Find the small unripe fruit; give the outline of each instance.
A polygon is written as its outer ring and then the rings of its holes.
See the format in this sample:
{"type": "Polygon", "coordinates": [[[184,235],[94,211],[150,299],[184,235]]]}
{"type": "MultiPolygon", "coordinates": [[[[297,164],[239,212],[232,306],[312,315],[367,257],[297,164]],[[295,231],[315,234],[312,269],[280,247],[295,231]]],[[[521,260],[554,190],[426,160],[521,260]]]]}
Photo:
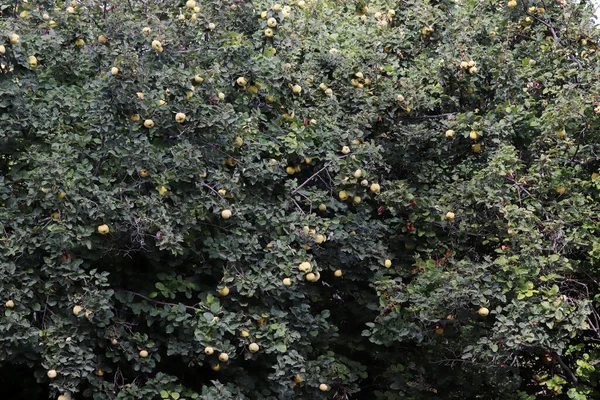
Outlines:
{"type": "Polygon", "coordinates": [[[225,297],[226,296],[230,293],[230,289],[228,287],[224,287],[218,291],[220,295],[225,297]]]}
{"type": "Polygon", "coordinates": [[[183,123],[186,119],[186,115],[184,113],[180,112],[176,114],[175,118],[176,122],[181,123],[183,123]]]}
{"type": "Polygon", "coordinates": [[[302,262],[298,267],[299,270],[306,273],[307,272],[311,270],[311,264],[308,262],[302,262]]]}

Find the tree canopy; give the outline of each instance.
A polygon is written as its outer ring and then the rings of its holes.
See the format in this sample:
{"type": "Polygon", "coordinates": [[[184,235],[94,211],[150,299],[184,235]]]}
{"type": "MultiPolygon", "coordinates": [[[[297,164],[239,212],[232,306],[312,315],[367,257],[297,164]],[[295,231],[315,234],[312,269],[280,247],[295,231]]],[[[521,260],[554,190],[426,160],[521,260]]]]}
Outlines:
{"type": "Polygon", "coordinates": [[[600,273],[600,129],[598,32],[589,2],[412,0],[368,1],[298,0],[78,1],[18,0],[0,3],[0,373],[3,388],[31,398],[86,399],[489,399],[600,398],[597,364],[600,360],[600,316],[597,311],[600,273]]]}

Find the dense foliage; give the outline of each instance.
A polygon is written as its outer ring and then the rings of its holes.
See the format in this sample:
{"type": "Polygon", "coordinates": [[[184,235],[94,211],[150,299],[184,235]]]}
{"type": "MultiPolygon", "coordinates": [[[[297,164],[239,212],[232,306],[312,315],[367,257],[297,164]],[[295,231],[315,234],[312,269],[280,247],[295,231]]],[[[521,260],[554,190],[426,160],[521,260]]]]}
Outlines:
{"type": "Polygon", "coordinates": [[[0,4],[0,368],[3,386],[27,398],[94,399],[477,399],[599,398],[597,363],[600,359],[600,316],[597,311],[600,268],[600,128],[598,31],[593,24],[591,7],[586,2],[405,0],[345,1],[295,0],[277,4],[267,0],[99,1],[16,0],[0,4]]]}

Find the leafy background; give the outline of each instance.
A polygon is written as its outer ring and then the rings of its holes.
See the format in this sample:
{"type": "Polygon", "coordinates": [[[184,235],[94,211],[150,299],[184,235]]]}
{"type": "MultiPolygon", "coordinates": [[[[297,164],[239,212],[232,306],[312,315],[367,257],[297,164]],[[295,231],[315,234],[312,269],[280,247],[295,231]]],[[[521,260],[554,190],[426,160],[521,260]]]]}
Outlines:
{"type": "Polygon", "coordinates": [[[598,224],[600,179],[597,32],[588,3],[518,1],[515,7],[496,1],[290,1],[198,1],[194,3],[132,0],[113,4],[89,0],[73,3],[31,0],[0,5],[0,127],[0,252],[0,369],[5,393],[27,393],[27,398],[160,399],[255,399],[596,398],[599,323],[597,305],[599,257],[598,224]],[[269,17],[276,20],[272,38],[265,35],[269,17]],[[310,262],[310,272],[297,269],[302,262],[310,262]],[[96,228],[106,224],[111,232],[101,235],[96,228]],[[182,124],[174,119],[181,111],[187,116],[182,124]],[[258,343],[259,352],[249,352],[250,343],[258,343]]]}

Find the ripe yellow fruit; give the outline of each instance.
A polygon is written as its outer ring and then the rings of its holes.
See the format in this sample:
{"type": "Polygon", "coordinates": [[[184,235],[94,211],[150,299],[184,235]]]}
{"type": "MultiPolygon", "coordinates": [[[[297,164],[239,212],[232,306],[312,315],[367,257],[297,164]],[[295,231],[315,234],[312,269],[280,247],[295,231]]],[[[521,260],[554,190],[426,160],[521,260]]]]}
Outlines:
{"type": "Polygon", "coordinates": [[[85,41],[84,40],[80,38],[75,41],[75,45],[79,47],[81,47],[85,45],[85,41]]]}
{"type": "Polygon", "coordinates": [[[259,345],[256,343],[251,343],[248,348],[251,353],[255,353],[259,351],[259,345]]]}
{"type": "Polygon", "coordinates": [[[304,9],[306,5],[306,2],[303,0],[299,0],[301,1],[298,1],[297,5],[300,9],[304,9]]]}
{"type": "Polygon", "coordinates": [[[194,9],[196,6],[196,1],[192,0],[188,0],[186,3],[186,7],[192,9],[194,9]]]}
{"type": "Polygon", "coordinates": [[[81,306],[77,305],[75,306],[74,306],[72,310],[73,314],[77,316],[78,315],[83,311],[83,308],[81,306]]]}
{"type": "Polygon", "coordinates": [[[142,177],[147,177],[149,176],[149,172],[145,169],[140,169],[139,171],[139,175],[142,177]]]}
{"type": "Polygon", "coordinates": [[[356,179],[358,179],[362,177],[362,170],[358,169],[353,173],[355,174],[353,174],[356,179]]]}
{"type": "Polygon", "coordinates": [[[47,376],[51,379],[56,378],[57,374],[56,370],[52,369],[47,371],[47,376]]]}
{"type": "Polygon", "coordinates": [[[148,357],[149,354],[148,351],[144,350],[141,350],[139,353],[140,357],[144,358],[148,357]]]}
{"type": "Polygon", "coordinates": [[[343,275],[342,270],[339,269],[335,271],[334,274],[335,277],[341,277],[343,275]]]}
{"type": "Polygon", "coordinates": [[[327,206],[324,204],[320,204],[318,207],[319,210],[321,211],[325,211],[327,210],[327,206]]]}
{"type": "Polygon", "coordinates": [[[384,265],[386,268],[390,268],[392,264],[391,260],[387,259],[384,261],[384,265]]]}
{"type": "Polygon", "coordinates": [[[445,136],[449,138],[453,137],[454,131],[452,130],[448,130],[445,132],[445,136]]]}
{"type": "Polygon", "coordinates": [[[101,369],[99,369],[96,371],[95,372],[96,375],[101,377],[102,376],[104,375],[104,371],[101,369]]]}
{"type": "Polygon", "coordinates": [[[162,46],[161,42],[158,40],[153,40],[151,43],[152,48],[156,50],[157,49],[161,48],[162,46]]]}
{"type": "Polygon", "coordinates": [[[370,191],[374,193],[379,193],[380,191],[380,185],[376,183],[372,183],[370,187],[370,191]]]}
{"type": "Polygon", "coordinates": [[[453,212],[447,212],[445,217],[446,219],[447,220],[451,222],[454,221],[455,215],[453,212]]]}
{"type": "Polygon", "coordinates": [[[221,92],[219,92],[218,95],[219,100],[223,101],[225,98],[225,94],[221,92]]]}
{"type": "Polygon", "coordinates": [[[144,127],[149,128],[153,128],[155,125],[153,121],[154,120],[148,119],[144,121],[144,127]]]}
{"type": "Polygon", "coordinates": [[[238,137],[235,138],[234,142],[236,147],[242,147],[243,143],[243,138],[238,136],[238,137]]]}
{"type": "Polygon", "coordinates": [[[219,357],[218,357],[221,362],[227,362],[229,358],[228,354],[223,352],[223,353],[220,354],[219,357]]]}
{"type": "Polygon", "coordinates": [[[280,4],[276,4],[272,6],[272,10],[276,12],[278,12],[282,10],[282,6],[280,4]]]}
{"type": "Polygon", "coordinates": [[[342,153],[346,155],[350,153],[351,150],[350,149],[348,146],[343,146],[341,150],[342,153]]]}
{"type": "Polygon", "coordinates": [[[116,338],[112,338],[114,339],[111,339],[111,344],[113,345],[117,345],[118,341],[116,338]]]}
{"type": "Polygon", "coordinates": [[[397,100],[398,102],[402,102],[406,99],[405,98],[402,94],[398,94],[400,95],[397,95],[397,100]]]}
{"type": "Polygon", "coordinates": [[[517,6],[517,4],[516,0],[510,0],[507,4],[509,8],[513,8],[517,6]]]}
{"type": "Polygon", "coordinates": [[[108,225],[107,224],[103,224],[97,227],[97,231],[98,233],[103,235],[109,233],[110,231],[110,229],[108,225]]]}
{"type": "Polygon", "coordinates": [[[315,242],[318,244],[323,243],[326,239],[325,235],[320,234],[315,236],[315,242]]]}
{"type": "Polygon", "coordinates": [[[292,90],[294,94],[300,94],[302,91],[302,87],[300,85],[296,84],[295,83],[292,87],[292,90]]]}
{"type": "Polygon", "coordinates": [[[12,308],[16,305],[15,304],[13,300],[8,300],[7,302],[6,300],[5,306],[8,308],[12,308]]]}
{"type": "Polygon", "coordinates": [[[208,29],[212,31],[216,29],[216,25],[213,23],[209,23],[208,25],[208,29]]]}
{"type": "Polygon", "coordinates": [[[230,289],[226,286],[224,287],[217,292],[220,294],[220,295],[225,297],[226,296],[230,293],[230,289]]]}
{"type": "Polygon", "coordinates": [[[239,86],[244,87],[247,83],[247,81],[245,77],[238,77],[236,81],[236,82],[239,86]]]}
{"type": "Polygon", "coordinates": [[[472,130],[469,135],[470,139],[473,140],[477,140],[479,138],[479,134],[474,130],[472,130]]]}
{"type": "Polygon", "coordinates": [[[74,7],[70,7],[72,6],[66,8],[66,12],[69,14],[74,14],[75,12],[75,11],[74,7]]]}
{"type": "Polygon", "coordinates": [[[241,332],[241,336],[244,337],[248,337],[250,335],[248,331],[246,330],[242,330],[241,332]]]}
{"type": "Polygon", "coordinates": [[[34,56],[29,56],[29,64],[31,68],[36,68],[38,63],[38,61],[36,57],[34,56]]]}
{"type": "Polygon", "coordinates": [[[327,384],[321,383],[319,386],[319,390],[323,391],[327,391],[329,390],[329,386],[327,384]]]}
{"type": "Polygon", "coordinates": [[[199,75],[195,75],[194,78],[193,77],[195,83],[202,83],[204,79],[199,75]]]}
{"type": "Polygon", "coordinates": [[[360,204],[362,200],[360,196],[355,196],[353,199],[353,203],[356,204],[360,204]]]}
{"type": "Polygon", "coordinates": [[[481,151],[481,144],[477,143],[479,144],[473,144],[472,147],[472,151],[475,153],[480,153],[481,151]]]}
{"type": "Polygon", "coordinates": [[[311,264],[308,262],[302,262],[298,267],[299,270],[306,273],[311,270],[311,264]]]}
{"type": "Polygon", "coordinates": [[[10,43],[14,45],[18,44],[20,39],[20,36],[17,34],[12,34],[9,39],[10,43]]]}
{"type": "Polygon", "coordinates": [[[4,45],[0,45],[0,54],[5,54],[6,50],[5,46],[4,45]]]}
{"type": "Polygon", "coordinates": [[[111,73],[114,77],[115,76],[119,74],[119,68],[115,67],[112,67],[111,69],[111,73]]]}
{"type": "Polygon", "coordinates": [[[272,17],[268,19],[267,24],[268,26],[272,28],[277,26],[278,24],[276,19],[272,17]]]}
{"type": "Polygon", "coordinates": [[[563,186],[559,186],[561,187],[556,188],[556,192],[561,195],[562,195],[566,192],[566,188],[563,186]]]}
{"type": "Polygon", "coordinates": [[[339,192],[338,195],[340,199],[340,200],[345,201],[347,198],[348,200],[348,193],[345,191],[343,190],[339,192]]]}
{"type": "Polygon", "coordinates": [[[315,274],[311,272],[311,273],[306,274],[305,278],[307,279],[305,280],[312,282],[316,281],[316,276],[315,274]]]}
{"type": "Polygon", "coordinates": [[[164,186],[161,186],[158,191],[160,193],[158,194],[162,196],[168,193],[168,189],[164,186]]]}
{"type": "Polygon", "coordinates": [[[108,40],[106,36],[102,35],[98,36],[98,41],[103,44],[106,44],[108,40]]]}
{"type": "Polygon", "coordinates": [[[56,28],[57,25],[55,21],[51,20],[50,22],[49,20],[49,24],[48,22],[49,27],[53,29],[56,28]]]}
{"type": "Polygon", "coordinates": [[[206,355],[212,355],[214,352],[214,348],[210,346],[206,346],[208,347],[205,347],[204,352],[206,355]]]}
{"type": "Polygon", "coordinates": [[[67,196],[67,194],[63,192],[59,192],[57,195],[57,198],[60,200],[62,200],[66,198],[67,196]]]}
{"type": "Polygon", "coordinates": [[[224,219],[229,219],[231,217],[232,213],[230,210],[226,209],[221,212],[221,217],[224,219]]]}
{"type": "Polygon", "coordinates": [[[566,131],[563,129],[561,130],[555,133],[558,135],[556,136],[563,137],[566,135],[566,131]]]}
{"type": "Polygon", "coordinates": [[[216,364],[210,367],[215,371],[219,371],[220,369],[220,364],[216,364]]]}
{"type": "Polygon", "coordinates": [[[286,286],[291,286],[292,284],[292,282],[290,278],[284,278],[283,281],[283,285],[286,286]]]}
{"type": "Polygon", "coordinates": [[[130,120],[136,122],[140,120],[140,118],[139,114],[134,114],[130,116],[130,120]]]}
{"type": "Polygon", "coordinates": [[[593,174],[592,172],[591,178],[592,180],[596,180],[596,179],[600,178],[600,174],[595,172],[593,174]]]}
{"type": "Polygon", "coordinates": [[[151,28],[149,27],[145,27],[142,29],[142,33],[147,36],[148,35],[151,33],[151,28]]]}
{"type": "Polygon", "coordinates": [[[186,115],[184,113],[180,112],[176,114],[175,118],[176,122],[181,123],[183,123],[186,119],[186,115]]]}
{"type": "Polygon", "coordinates": [[[290,166],[286,167],[286,173],[290,175],[291,175],[295,173],[295,169],[296,168],[290,166]]]}
{"type": "Polygon", "coordinates": [[[59,400],[70,400],[67,396],[63,395],[61,395],[56,399],[59,400]]]}
{"type": "Polygon", "coordinates": [[[441,328],[437,328],[435,331],[436,334],[440,335],[444,333],[444,329],[440,327],[441,328]]]}
{"type": "MultiPolygon", "coordinates": [[[[478,71],[477,67],[474,66],[474,67],[469,68],[469,73],[472,74],[476,74],[478,71]]],[[[468,93],[472,93],[473,89],[472,91],[472,88],[470,88],[471,90],[471,92],[468,93]]]]}

